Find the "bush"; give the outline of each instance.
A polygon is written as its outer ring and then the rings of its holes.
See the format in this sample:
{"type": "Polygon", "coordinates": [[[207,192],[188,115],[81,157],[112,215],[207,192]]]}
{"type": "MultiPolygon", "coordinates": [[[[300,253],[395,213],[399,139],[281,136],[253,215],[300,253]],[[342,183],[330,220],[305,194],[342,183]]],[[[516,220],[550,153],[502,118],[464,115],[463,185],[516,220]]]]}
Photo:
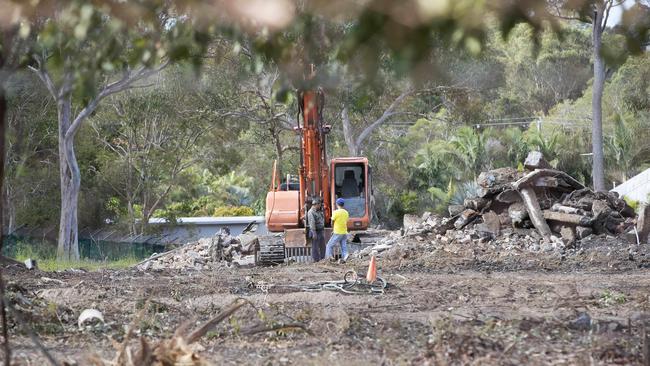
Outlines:
{"type": "Polygon", "coordinates": [[[626,203],[636,212],[639,206],[640,201],[634,200],[625,196],[623,198],[626,203]]]}
{"type": "Polygon", "coordinates": [[[224,216],[228,217],[237,216],[252,216],[256,213],[254,211],[251,207],[245,206],[224,206],[218,208],[213,211],[213,216],[224,216]]]}

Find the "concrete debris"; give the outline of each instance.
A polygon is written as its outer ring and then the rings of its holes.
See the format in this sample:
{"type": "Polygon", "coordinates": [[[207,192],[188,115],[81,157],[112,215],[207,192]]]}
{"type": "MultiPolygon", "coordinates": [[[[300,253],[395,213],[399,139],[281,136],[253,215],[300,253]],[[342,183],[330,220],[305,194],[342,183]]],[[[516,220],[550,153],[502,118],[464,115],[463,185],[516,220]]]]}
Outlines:
{"type": "Polygon", "coordinates": [[[478,214],[475,210],[468,208],[461,213],[459,218],[455,221],[454,226],[456,229],[460,229],[471,223],[478,215],[478,214]]]}
{"type": "Polygon", "coordinates": [[[465,210],[465,206],[463,205],[451,205],[449,206],[448,207],[448,211],[450,216],[455,216],[459,215],[465,210]]]}
{"type": "Polygon", "coordinates": [[[81,328],[83,324],[90,321],[95,320],[101,321],[102,323],[106,322],[104,320],[103,314],[99,311],[95,309],[87,309],[83,310],[78,319],[78,324],[79,328],[81,328]]]}
{"type": "Polygon", "coordinates": [[[403,229],[386,237],[374,246],[363,250],[361,256],[380,253],[392,247],[415,243],[453,252],[468,246],[482,250],[489,248],[550,252],[555,251],[578,250],[595,237],[625,239],[625,235],[638,237],[640,243],[647,243],[650,235],[650,208],[641,207],[638,218],[625,201],[612,192],[594,192],[564,172],[550,168],[539,153],[531,153],[524,166],[533,170],[520,171],[510,168],[502,168],[481,173],[476,181],[480,187],[476,196],[465,199],[462,208],[457,205],[448,206],[450,217],[440,217],[427,213],[422,218],[411,215],[405,216],[403,229]]]}
{"type": "Polygon", "coordinates": [[[643,204],[639,207],[639,213],[636,225],[636,227],[641,243],[646,244],[650,244],[650,206],[643,204]]]}
{"type": "Polygon", "coordinates": [[[29,258],[24,261],[24,263],[25,267],[30,270],[33,269],[37,268],[37,264],[36,260],[32,259],[33,258],[29,258]]]}
{"type": "Polygon", "coordinates": [[[200,270],[233,265],[241,266],[246,265],[251,265],[255,263],[255,252],[258,246],[258,238],[252,234],[243,234],[238,237],[232,237],[227,230],[218,234],[211,238],[202,238],[197,241],[186,244],[180,247],[162,254],[154,255],[148,259],[136,265],[136,268],[143,271],[167,269],[193,269],[200,270]]]}
{"type": "Polygon", "coordinates": [[[524,162],[524,167],[529,170],[540,169],[547,169],[551,168],[550,164],[545,160],[542,153],[538,151],[533,151],[529,153],[524,162]]]}

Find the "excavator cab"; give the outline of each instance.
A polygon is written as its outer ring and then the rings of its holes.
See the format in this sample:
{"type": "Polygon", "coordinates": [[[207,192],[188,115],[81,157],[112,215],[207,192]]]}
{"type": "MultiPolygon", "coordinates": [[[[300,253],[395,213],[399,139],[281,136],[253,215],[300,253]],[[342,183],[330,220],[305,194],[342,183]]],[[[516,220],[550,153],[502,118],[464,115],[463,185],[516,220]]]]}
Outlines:
{"type": "MultiPolygon", "coordinates": [[[[372,219],[373,195],[371,176],[371,168],[368,162],[367,158],[357,157],[350,158],[338,158],[332,159],[330,168],[331,176],[331,182],[330,186],[332,190],[330,202],[334,203],[339,198],[343,198],[345,202],[344,208],[348,211],[349,215],[348,226],[348,230],[367,230],[372,219]]],[[[333,203],[332,211],[336,208],[333,203]]]]}

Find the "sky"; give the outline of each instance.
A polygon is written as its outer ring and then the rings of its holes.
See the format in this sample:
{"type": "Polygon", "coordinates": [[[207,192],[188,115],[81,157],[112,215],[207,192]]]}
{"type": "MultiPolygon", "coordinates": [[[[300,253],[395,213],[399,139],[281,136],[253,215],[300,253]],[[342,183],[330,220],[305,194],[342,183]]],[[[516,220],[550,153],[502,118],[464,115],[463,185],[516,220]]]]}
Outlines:
{"type": "Polygon", "coordinates": [[[612,8],[610,12],[610,16],[608,20],[608,24],[606,24],[610,27],[614,26],[620,22],[622,17],[623,7],[628,8],[632,6],[635,2],[635,0],[625,0],[622,6],[617,6],[612,8]]]}

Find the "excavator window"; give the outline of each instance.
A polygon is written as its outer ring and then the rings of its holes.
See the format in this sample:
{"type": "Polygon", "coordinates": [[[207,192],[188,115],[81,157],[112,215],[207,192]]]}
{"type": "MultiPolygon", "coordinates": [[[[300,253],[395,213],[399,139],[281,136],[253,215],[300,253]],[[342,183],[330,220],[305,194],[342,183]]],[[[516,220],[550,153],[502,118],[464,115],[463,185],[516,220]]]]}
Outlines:
{"type": "Polygon", "coordinates": [[[297,176],[289,175],[287,175],[286,180],[280,184],[279,190],[282,191],[296,191],[300,190],[300,184],[297,176]]]}
{"type": "Polygon", "coordinates": [[[300,188],[300,184],[298,183],[288,183],[290,184],[285,183],[281,183],[279,190],[282,191],[298,191],[300,188]]]}
{"type": "Polygon", "coordinates": [[[345,207],[351,217],[364,217],[366,208],[366,174],[364,165],[357,163],[352,163],[348,164],[337,164],[335,168],[335,192],[336,198],[345,198],[345,207]]]}

